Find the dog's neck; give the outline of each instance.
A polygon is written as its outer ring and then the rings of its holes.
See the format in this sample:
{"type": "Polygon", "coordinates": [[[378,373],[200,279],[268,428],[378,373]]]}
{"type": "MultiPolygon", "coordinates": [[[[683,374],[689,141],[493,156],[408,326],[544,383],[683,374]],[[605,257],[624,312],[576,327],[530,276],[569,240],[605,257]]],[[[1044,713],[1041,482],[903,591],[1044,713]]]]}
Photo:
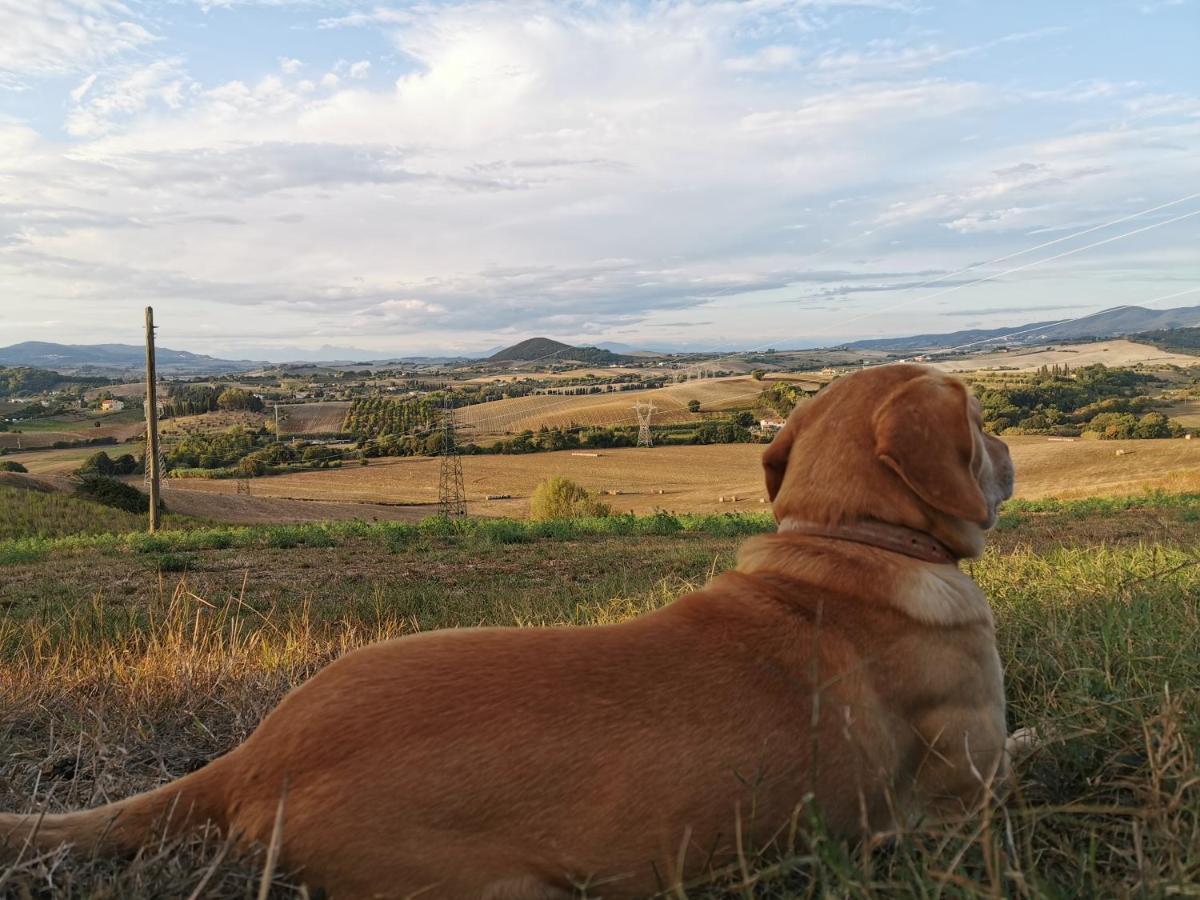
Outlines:
{"type": "Polygon", "coordinates": [[[891,551],[926,562],[938,564],[956,564],[961,558],[942,542],[930,534],[905,526],[870,520],[849,524],[829,525],[788,516],[779,523],[778,531],[853,542],[891,551]]]}

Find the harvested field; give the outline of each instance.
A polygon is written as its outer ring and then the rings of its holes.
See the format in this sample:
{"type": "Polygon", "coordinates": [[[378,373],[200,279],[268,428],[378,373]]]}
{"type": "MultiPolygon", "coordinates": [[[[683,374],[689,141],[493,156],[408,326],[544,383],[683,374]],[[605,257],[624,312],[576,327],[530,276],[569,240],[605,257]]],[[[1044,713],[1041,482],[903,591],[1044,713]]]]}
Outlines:
{"type": "Polygon", "coordinates": [[[145,427],[140,409],[102,415],[83,413],[61,416],[16,425],[20,433],[0,432],[0,449],[51,447],[57,441],[77,441],[98,438],[114,437],[119,443],[129,437],[141,434],[145,427]]]}
{"type": "MultiPolygon", "coordinates": [[[[596,457],[576,455],[570,451],[521,455],[481,455],[462,458],[469,513],[473,515],[524,517],[533,488],[550,475],[563,475],[602,495],[615,511],[645,513],[660,509],[678,512],[766,511],[760,461],[763,444],[603,449],[596,457]],[[505,495],[505,499],[486,500],[488,496],[505,495]]],[[[295,473],[251,480],[252,498],[237,495],[235,481],[192,479],[168,486],[167,503],[178,512],[223,521],[268,521],[272,511],[263,500],[320,501],[287,506],[288,521],[311,521],[323,518],[418,518],[435,510],[440,462],[439,458],[374,458],[369,465],[295,473]],[[213,498],[201,506],[200,495],[213,498]]],[[[1035,435],[1008,438],[1017,468],[1018,498],[1118,496],[1154,489],[1200,491],[1200,440],[1053,442],[1035,435]]]]}
{"type": "Polygon", "coordinates": [[[1186,400],[1173,403],[1168,406],[1160,407],[1158,411],[1176,420],[1182,425],[1189,428],[1200,429],[1200,400],[1186,400]]]}
{"type": "Polygon", "coordinates": [[[93,400],[107,393],[114,397],[141,401],[146,392],[146,381],[135,381],[87,390],[84,395],[86,399],[93,400]]]}
{"type": "Polygon", "coordinates": [[[637,419],[632,408],[637,402],[652,402],[658,409],[652,421],[662,424],[676,424],[702,421],[702,414],[688,412],[687,405],[691,400],[701,402],[701,413],[730,409],[752,407],[756,396],[767,386],[751,378],[741,376],[691,381],[653,390],[629,391],[581,396],[533,396],[496,401],[462,408],[456,411],[456,418],[467,438],[514,433],[548,427],[636,425],[637,419]]]}
{"type": "MultiPolygon", "coordinates": [[[[280,436],[292,434],[336,434],[341,432],[345,417],[351,405],[351,401],[328,401],[322,402],[279,406],[280,436]]],[[[269,406],[267,412],[268,417],[274,413],[269,406]]]]}
{"type": "Polygon", "coordinates": [[[1200,491],[1200,441],[1179,439],[1155,440],[1050,442],[1041,436],[1005,438],[1012,450],[1017,469],[1017,496],[1030,499],[1047,497],[1074,498],[1088,496],[1116,496],[1156,489],[1170,491],[1200,491]]]}
{"type": "Polygon", "coordinates": [[[286,524],[357,519],[368,521],[401,521],[414,522],[436,513],[436,506],[399,505],[365,502],[340,502],[257,495],[270,478],[252,481],[252,495],[237,494],[235,481],[167,480],[163,493],[164,503],[170,512],[186,516],[239,524],[286,524]],[[193,485],[219,485],[228,490],[192,490],[193,485]]]}
{"type": "Polygon", "coordinates": [[[75,470],[86,458],[99,451],[103,450],[111,455],[129,452],[137,454],[142,453],[142,444],[81,447],[59,450],[49,449],[8,453],[3,458],[23,464],[31,475],[65,475],[75,470]]]}
{"type": "Polygon", "coordinates": [[[1034,348],[987,354],[960,359],[929,363],[935,368],[948,372],[967,372],[1001,367],[1019,371],[1035,370],[1042,366],[1067,365],[1072,368],[1099,363],[1112,367],[1144,365],[1156,366],[1171,365],[1185,367],[1200,366],[1200,357],[1172,353],[1147,344],[1124,340],[1114,340],[1080,344],[1055,345],[1053,350],[1034,348]]]}

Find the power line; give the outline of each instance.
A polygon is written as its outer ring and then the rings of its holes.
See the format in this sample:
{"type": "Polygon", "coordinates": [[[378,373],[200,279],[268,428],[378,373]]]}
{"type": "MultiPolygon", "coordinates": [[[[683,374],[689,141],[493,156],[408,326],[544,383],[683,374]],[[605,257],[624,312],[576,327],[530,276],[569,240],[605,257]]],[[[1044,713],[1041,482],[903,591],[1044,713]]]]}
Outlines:
{"type": "MultiPolygon", "coordinates": [[[[1141,218],[1156,212],[1199,198],[1200,192],[1195,192],[1178,198],[1130,213],[1012,253],[970,265],[914,286],[911,290],[918,290],[987,266],[994,265],[1081,237],[1088,234],[1141,218]]],[[[1193,212],[1185,215],[1136,230],[1062,254],[1050,257],[1035,263],[1020,267],[962,285],[953,286],[954,290],[977,285],[985,281],[1011,274],[1044,262],[1051,261],[1073,253],[1136,234],[1154,227],[1158,227],[1197,214],[1193,212]]],[[[884,312],[889,312],[912,304],[907,302],[895,306],[873,311],[851,319],[842,321],[839,326],[884,312]]],[[[935,298],[951,291],[947,290],[911,302],[913,303],[935,298]]],[[[764,346],[738,352],[743,353],[762,352],[764,346]]],[[[866,231],[855,238],[866,236],[874,232],[866,231]]],[[[718,352],[720,348],[712,348],[712,352],[718,352]]]]}

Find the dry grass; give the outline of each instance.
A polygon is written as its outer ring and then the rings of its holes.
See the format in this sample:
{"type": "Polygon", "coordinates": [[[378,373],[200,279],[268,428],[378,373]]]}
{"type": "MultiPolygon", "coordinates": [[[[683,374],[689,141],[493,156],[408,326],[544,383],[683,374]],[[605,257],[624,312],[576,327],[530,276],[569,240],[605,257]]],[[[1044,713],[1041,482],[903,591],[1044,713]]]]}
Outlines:
{"type": "Polygon", "coordinates": [[[1154,489],[1173,491],[1192,491],[1200,489],[1200,441],[1179,439],[1163,440],[1102,441],[1078,440],[1072,443],[1052,442],[1040,437],[1024,436],[1005,439],[1012,451],[1017,470],[1018,497],[1031,499],[1045,497],[1119,496],[1154,489]]]}
{"type": "MultiPolygon", "coordinates": [[[[765,508],[760,461],[762,444],[603,449],[597,457],[573,455],[571,451],[522,455],[487,455],[463,457],[463,469],[469,509],[471,515],[525,517],[533,488],[548,477],[559,474],[579,483],[621,512],[649,513],[659,508],[677,512],[759,511],[765,508]],[[488,495],[507,495],[512,499],[486,500],[488,495]]],[[[1200,489],[1200,440],[1052,442],[1034,435],[1008,438],[1017,469],[1017,497],[1029,498],[1135,494],[1151,488],[1179,491],[1200,489]]],[[[355,465],[255,479],[251,486],[254,499],[323,501],[290,509],[291,521],[317,520],[324,515],[319,507],[329,502],[330,517],[355,516],[354,503],[371,504],[358,507],[357,517],[408,518],[437,503],[440,459],[415,457],[373,459],[367,467],[355,465]],[[384,504],[416,508],[390,513],[384,504]]],[[[166,500],[177,497],[179,511],[225,521],[261,521],[272,512],[236,496],[236,483],[228,480],[193,480],[170,487],[166,500]]]]}
{"type": "Polygon", "coordinates": [[[59,450],[44,450],[10,453],[5,455],[5,459],[18,462],[25,466],[30,474],[39,475],[67,475],[74,471],[86,458],[99,451],[103,451],[113,455],[127,452],[138,454],[142,452],[142,444],[130,444],[126,445],[81,447],[59,450]]]}
{"type": "MultiPolygon", "coordinates": [[[[214,549],[194,553],[186,576],[171,576],[85,551],[14,568],[24,598],[0,623],[0,808],[65,808],[117,798],[191,770],[240,741],[287,689],[339,654],[371,641],[425,629],[477,624],[532,625],[612,622],[658,607],[728,565],[738,539],[677,535],[482,545],[472,540],[428,539],[390,548],[356,542],[331,547],[214,549]]],[[[1140,514],[1178,522],[1162,545],[1108,544],[1113,510],[1069,507],[1046,513],[1021,512],[972,571],[994,602],[1013,725],[1034,725],[1053,735],[1021,769],[1021,790],[987,817],[957,827],[919,829],[885,845],[852,846],[809,831],[787,846],[746,849],[744,863],[687,892],[690,897],[794,898],[863,897],[1185,897],[1200,878],[1200,664],[1194,641],[1200,630],[1200,563],[1193,507],[1150,506],[1140,514]],[[1031,520],[1043,526],[1033,538],[1024,527],[1031,520]],[[1055,536],[1069,536],[1073,546],[1058,547],[1055,536]]],[[[107,861],[48,854],[0,872],[0,893],[20,897],[231,898],[253,896],[262,870],[262,856],[228,859],[218,838],[152,846],[137,861],[107,861]]],[[[279,875],[273,897],[300,896],[279,875]]]]}
{"type": "Polygon", "coordinates": [[[23,448],[46,448],[58,441],[75,441],[111,437],[119,442],[144,433],[145,428],[140,411],[125,410],[119,413],[104,415],[88,415],[82,414],[37,421],[14,426],[22,433],[0,432],[0,448],[8,449],[23,448]]]}
{"type": "Polygon", "coordinates": [[[1176,420],[1185,427],[1193,429],[1200,429],[1200,400],[1182,400],[1159,408],[1158,411],[1176,420]]]}

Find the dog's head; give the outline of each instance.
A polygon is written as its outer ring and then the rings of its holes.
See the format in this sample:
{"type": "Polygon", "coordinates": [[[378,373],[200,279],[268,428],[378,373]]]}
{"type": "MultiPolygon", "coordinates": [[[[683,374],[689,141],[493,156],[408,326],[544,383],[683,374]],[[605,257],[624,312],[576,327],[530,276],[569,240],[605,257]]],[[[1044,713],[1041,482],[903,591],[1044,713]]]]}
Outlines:
{"type": "Polygon", "coordinates": [[[995,523],[999,505],[1013,493],[1013,466],[1005,442],[983,432],[980,405],[961,381],[924,366],[899,364],[870,368],[833,382],[812,400],[798,405],[763,456],[767,487],[777,521],[792,516],[828,524],[842,524],[871,519],[915,528],[934,535],[962,557],[977,556],[983,549],[983,533],[995,523]]]}

